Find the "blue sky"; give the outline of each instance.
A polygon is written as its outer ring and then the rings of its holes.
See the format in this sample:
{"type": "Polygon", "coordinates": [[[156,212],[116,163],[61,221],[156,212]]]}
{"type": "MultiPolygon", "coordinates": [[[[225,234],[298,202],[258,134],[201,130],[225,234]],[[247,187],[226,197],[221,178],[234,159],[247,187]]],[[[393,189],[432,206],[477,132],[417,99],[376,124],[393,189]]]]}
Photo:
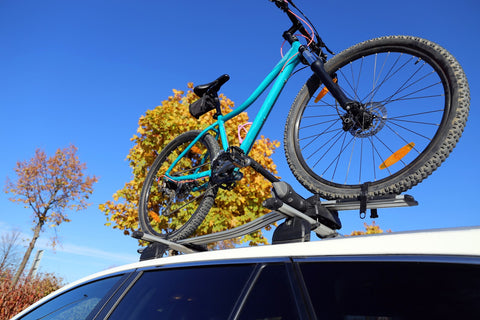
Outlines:
{"type": "MultiPolygon", "coordinates": [[[[63,244],[54,251],[46,249],[41,265],[41,271],[58,273],[69,282],[94,272],[138,260],[136,241],[105,225],[105,218],[97,206],[106,201],[131,178],[131,171],[125,158],[132,145],[130,138],[136,133],[138,117],[158,105],[171,94],[172,89],[185,89],[188,82],[200,83],[209,81],[226,72],[232,77],[222,91],[238,105],[250,94],[280,57],[281,33],[289,27],[289,20],[267,0],[222,1],[84,0],[21,0],[2,0],[0,4],[0,124],[2,159],[0,163],[0,177],[3,187],[6,176],[13,177],[13,169],[17,161],[31,159],[36,148],[42,148],[49,154],[72,143],[78,147],[80,160],[87,163],[89,173],[100,177],[91,200],[93,204],[88,210],[70,213],[71,222],[60,227],[57,232],[63,244]]],[[[479,209],[474,205],[480,190],[478,183],[480,176],[476,163],[480,156],[478,138],[480,131],[479,111],[477,107],[480,76],[477,58],[480,46],[477,40],[480,29],[480,4],[475,0],[444,1],[359,1],[323,2],[311,0],[296,0],[296,4],[308,15],[329,47],[338,52],[358,42],[379,36],[403,34],[420,36],[436,42],[448,49],[461,62],[470,83],[472,109],[465,132],[457,147],[441,168],[420,185],[409,191],[419,202],[418,207],[380,210],[377,222],[382,228],[400,231],[417,229],[480,225],[479,209]]],[[[295,76],[287,86],[262,133],[267,137],[283,141],[283,128],[290,105],[309,72],[303,71],[295,76]]],[[[0,193],[0,234],[16,228],[27,238],[31,233],[30,211],[8,201],[8,195],[0,193]]],[[[341,212],[344,233],[362,229],[364,222],[371,223],[369,219],[361,220],[356,211],[341,212]]],[[[282,146],[274,156],[281,177],[296,186],[301,194],[309,196],[295,181],[286,164],[282,146]]],[[[53,231],[46,229],[37,247],[44,248],[53,231]]],[[[257,105],[249,112],[254,117],[257,105]]]]}

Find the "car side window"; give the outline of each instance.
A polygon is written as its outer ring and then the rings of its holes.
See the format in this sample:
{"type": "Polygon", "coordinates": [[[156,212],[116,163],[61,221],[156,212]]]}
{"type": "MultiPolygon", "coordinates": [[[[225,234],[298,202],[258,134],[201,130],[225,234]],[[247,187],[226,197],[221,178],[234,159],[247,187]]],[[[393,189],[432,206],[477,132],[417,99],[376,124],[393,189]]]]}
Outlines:
{"type": "Polygon", "coordinates": [[[398,261],[382,262],[369,262],[350,261],[346,262],[307,262],[299,264],[314,309],[319,319],[405,319],[480,319],[480,265],[470,264],[430,262],[402,262],[398,261]]]}
{"type": "Polygon", "coordinates": [[[48,301],[21,318],[23,320],[31,320],[35,319],[50,320],[67,320],[74,319],[78,320],[87,319],[88,316],[101,300],[118,281],[123,276],[119,275],[113,277],[105,278],[76,287],[48,301]]]}
{"type": "Polygon", "coordinates": [[[213,266],[207,267],[191,268],[165,269],[145,271],[126,294],[110,316],[108,320],[152,319],[227,319],[235,305],[254,269],[255,265],[243,265],[213,266]]]}
{"type": "Polygon", "coordinates": [[[261,271],[246,299],[246,301],[240,313],[239,320],[260,319],[270,319],[274,320],[289,319],[299,319],[298,312],[296,306],[295,299],[290,286],[288,274],[287,275],[285,264],[273,264],[271,265],[266,265],[261,271]]]}

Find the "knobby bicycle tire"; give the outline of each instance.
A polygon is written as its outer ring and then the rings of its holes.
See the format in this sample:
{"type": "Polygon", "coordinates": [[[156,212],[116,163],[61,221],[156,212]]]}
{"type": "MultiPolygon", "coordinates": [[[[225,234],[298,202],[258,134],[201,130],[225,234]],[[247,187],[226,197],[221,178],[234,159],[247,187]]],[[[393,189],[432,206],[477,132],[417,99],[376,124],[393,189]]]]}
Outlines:
{"type": "MultiPolygon", "coordinates": [[[[180,240],[192,235],[205,218],[214,203],[218,188],[209,184],[209,177],[193,181],[176,182],[164,176],[164,172],[170,165],[171,161],[177,158],[184,149],[199,135],[201,131],[189,131],[178,136],[169,143],[159,154],[150,168],[141,191],[139,205],[139,220],[141,229],[145,232],[172,240],[180,240]]],[[[171,172],[172,175],[190,174],[197,170],[209,170],[211,161],[220,151],[217,141],[209,134],[205,134],[176,165],[171,172]]]]}
{"type": "Polygon", "coordinates": [[[326,71],[333,76],[349,98],[361,102],[374,116],[368,128],[350,129],[341,118],[346,113],[325,89],[318,91],[322,84],[316,75],[311,76],[295,98],[288,116],[284,134],[284,144],[287,161],[294,175],[304,187],[326,199],[355,199],[366,191],[369,197],[401,193],[415,186],[431,174],[448,156],[460,138],[468,117],[470,98],[468,83],[463,70],[458,62],[447,50],[429,40],[408,36],[389,36],[366,41],[353,46],[333,57],[325,65],[326,71]],[[317,96],[321,101],[313,102],[317,96]],[[400,85],[395,89],[392,84],[400,85]]]}

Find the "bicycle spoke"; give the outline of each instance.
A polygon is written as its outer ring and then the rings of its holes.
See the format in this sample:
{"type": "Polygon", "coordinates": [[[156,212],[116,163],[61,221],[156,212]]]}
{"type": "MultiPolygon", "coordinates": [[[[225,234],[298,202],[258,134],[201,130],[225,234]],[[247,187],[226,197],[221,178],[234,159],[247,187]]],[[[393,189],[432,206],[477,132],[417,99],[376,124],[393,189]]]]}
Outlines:
{"type": "Polygon", "coordinates": [[[304,119],[317,118],[332,117],[332,116],[337,117],[337,114],[331,115],[333,114],[328,114],[330,115],[317,115],[309,116],[305,116],[304,119]]]}
{"type": "MultiPolygon", "coordinates": [[[[337,160],[335,166],[335,167],[332,174],[332,180],[334,180],[335,174],[338,167],[339,159],[340,161],[340,156],[342,152],[341,151],[337,157],[337,160]]],[[[343,147],[345,143],[346,136],[345,134],[342,142],[341,150],[342,148],[343,150],[343,147]]]]}
{"type": "Polygon", "coordinates": [[[442,97],[443,95],[444,94],[426,95],[424,96],[408,97],[412,95],[431,88],[441,83],[437,83],[432,85],[431,85],[415,91],[398,98],[394,99],[390,99],[387,103],[386,101],[385,104],[393,102],[410,100],[425,99],[429,98],[442,97]]]}
{"type": "MultiPolygon", "coordinates": [[[[393,69],[402,56],[400,55],[391,67],[381,82],[377,85],[375,87],[371,92],[369,95],[370,95],[370,99],[368,99],[369,103],[373,101],[376,94],[378,92],[391,76],[390,75],[393,69]]],[[[386,59],[385,57],[385,64],[390,54],[390,52],[389,51],[386,59]]],[[[361,101],[365,101],[368,96],[367,94],[367,96],[361,101]]]]}
{"type": "MultiPolygon", "coordinates": [[[[390,126],[386,126],[386,128],[387,128],[393,132],[395,136],[396,136],[402,140],[404,142],[402,143],[408,144],[409,142],[400,134],[392,128],[390,126]]],[[[417,151],[418,155],[420,152],[416,149],[418,148],[414,147],[413,150],[417,151]]]]}
{"type": "Polygon", "coordinates": [[[342,108],[318,77],[311,77],[302,89],[290,113],[285,132],[285,147],[288,162],[298,180],[308,189],[327,199],[343,198],[354,199],[361,194],[361,185],[372,181],[369,195],[378,194],[401,193],[416,185],[440,165],[435,158],[448,154],[455,142],[445,137],[445,133],[456,137],[461,134],[452,126],[458,125],[463,128],[468,110],[468,87],[466,80],[454,58],[445,50],[428,40],[405,36],[392,36],[369,40],[354,46],[340,53],[325,63],[326,70],[351,102],[342,108]],[[457,110],[467,111],[455,114],[457,110]]]}
{"type": "Polygon", "coordinates": [[[300,127],[301,130],[304,129],[312,127],[321,125],[327,123],[340,121],[339,120],[337,117],[336,119],[320,122],[309,125],[304,126],[300,127]]]}
{"type": "Polygon", "coordinates": [[[375,90],[368,93],[361,101],[369,101],[369,102],[373,101],[374,97],[387,82],[390,79],[394,76],[407,65],[409,61],[407,61],[396,69],[395,68],[400,61],[403,55],[404,54],[400,54],[392,65],[382,81],[380,83],[375,89],[375,90]],[[369,100],[366,98],[370,96],[369,100]]]}
{"type": "MultiPolygon", "coordinates": [[[[354,95],[354,97],[350,96],[350,98],[354,100],[359,98],[356,97],[356,90],[354,89],[354,85],[352,85],[351,81],[346,77],[342,70],[339,70],[341,75],[343,76],[344,81],[352,91],[354,95]]],[[[345,86],[341,86],[344,88],[345,90],[345,86]]],[[[347,95],[349,94],[346,91],[347,95]]]]}
{"type": "MultiPolygon", "coordinates": [[[[401,128],[416,135],[426,139],[426,140],[431,141],[432,138],[430,138],[417,132],[405,127],[398,124],[394,122],[392,122],[392,124],[401,128]]],[[[388,126],[388,124],[385,125],[388,126]]]]}
{"type": "Polygon", "coordinates": [[[404,82],[397,90],[397,91],[384,102],[386,104],[390,102],[394,96],[406,90],[417,82],[418,81],[415,81],[409,84],[410,80],[412,80],[419,71],[420,73],[421,68],[418,68],[408,79],[404,81],[404,82]]]}
{"type": "MultiPolygon", "coordinates": [[[[335,129],[324,131],[318,134],[316,134],[299,139],[299,141],[302,141],[310,139],[314,137],[316,138],[314,140],[322,136],[323,135],[334,132],[342,131],[342,129],[339,129],[337,128],[335,129]]],[[[302,150],[309,146],[310,145],[312,141],[302,147],[302,150]]]]}
{"type": "MultiPolygon", "coordinates": [[[[354,152],[356,141],[357,140],[355,136],[353,143],[352,150],[351,150],[348,164],[346,172],[346,176],[345,179],[344,184],[346,184],[348,180],[348,177],[350,170],[352,162],[352,160],[354,152]]],[[[362,145],[363,143],[363,139],[361,139],[361,143],[362,145]]],[[[362,158],[360,155],[360,164],[362,159],[362,158]]],[[[361,145],[361,149],[363,146],[361,145]]],[[[361,168],[361,164],[360,167],[361,168]]],[[[361,169],[359,170],[361,171],[361,169]]]]}
{"type": "Polygon", "coordinates": [[[326,142],[319,148],[308,157],[307,156],[307,160],[311,158],[311,157],[325,146],[330,142],[333,141],[334,138],[338,136],[338,137],[330,146],[322,156],[317,161],[312,167],[313,168],[323,159],[334,146],[337,141],[341,138],[341,132],[340,130],[338,134],[334,136],[326,142]]]}
{"type": "Polygon", "coordinates": [[[196,200],[204,195],[204,193],[197,196],[191,200],[185,203],[185,204],[178,208],[173,211],[168,210],[169,213],[163,215],[170,216],[177,213],[182,209],[192,203],[196,200]]]}
{"type": "Polygon", "coordinates": [[[419,121],[407,120],[401,119],[395,118],[397,119],[388,119],[391,120],[402,122],[414,124],[422,124],[432,126],[438,127],[440,125],[437,123],[433,123],[429,122],[419,121]]]}
{"type": "MultiPolygon", "coordinates": [[[[329,170],[333,163],[335,163],[339,158],[343,152],[348,146],[354,138],[353,139],[353,136],[344,148],[342,143],[342,148],[340,149],[338,153],[323,172],[321,176],[322,176],[329,170]]],[[[346,133],[344,136],[344,141],[346,137],[346,133]]],[[[334,176],[333,175],[331,181],[333,181],[334,176]]],[[[337,140],[338,142],[338,139],[337,140]]]]}
{"type": "MultiPolygon", "coordinates": [[[[411,83],[407,86],[405,87],[400,91],[398,93],[403,91],[416,84],[430,76],[436,74],[433,71],[431,72],[426,74],[422,77],[411,83]]],[[[441,84],[441,82],[437,82],[432,85],[431,86],[437,85],[437,84],[441,84]]],[[[429,86],[428,86],[424,88],[426,88],[431,87],[429,86]]],[[[412,76],[413,78],[413,75],[412,76]]]]}
{"type": "Polygon", "coordinates": [[[179,171],[177,171],[174,173],[170,175],[174,177],[179,177],[185,174],[192,174],[189,172],[198,172],[197,168],[198,169],[199,169],[203,167],[208,166],[211,164],[209,163],[205,163],[197,166],[193,166],[192,168],[186,169],[179,171]]]}
{"type": "MultiPolygon", "coordinates": [[[[356,84],[354,90],[354,95],[356,100],[359,100],[358,93],[358,88],[360,84],[360,79],[362,72],[363,67],[364,59],[362,59],[359,68],[358,75],[356,78],[357,79],[356,84]]],[[[355,77],[353,73],[353,68],[352,63],[350,63],[350,67],[352,75],[352,79],[355,84],[355,78],[355,77]]]]}
{"type": "MultiPolygon", "coordinates": [[[[315,138],[307,144],[302,147],[302,151],[303,150],[309,146],[312,143],[317,140],[321,136],[331,132],[340,131],[341,129],[328,130],[333,127],[333,125],[337,122],[334,122],[322,132],[318,134],[308,137],[307,138],[309,138],[315,136],[315,138]]],[[[306,138],[302,138],[305,139],[307,139],[306,138]]]]}
{"type": "Polygon", "coordinates": [[[439,110],[424,111],[424,112],[415,113],[404,115],[392,117],[389,117],[388,120],[393,120],[401,118],[416,116],[424,115],[434,113],[442,112],[445,110],[441,109],[437,109],[439,110]]]}
{"type": "Polygon", "coordinates": [[[139,204],[139,222],[142,229],[160,237],[170,236],[176,238],[183,238],[189,236],[201,219],[191,219],[206,214],[213,203],[206,196],[216,194],[216,190],[209,182],[209,176],[201,177],[200,175],[211,168],[211,153],[216,154],[219,150],[214,138],[208,134],[185,153],[184,157],[178,158],[197,137],[200,131],[189,131],[173,139],[158,156],[152,165],[142,188],[139,204]],[[170,173],[166,177],[166,172],[175,161],[175,166],[171,168],[170,173]],[[182,228],[189,224],[191,228],[182,228]],[[187,180],[187,176],[194,177],[187,180]]]}
{"type": "MultiPolygon", "coordinates": [[[[389,154],[393,154],[396,152],[394,151],[389,147],[387,143],[386,143],[381,139],[377,136],[373,136],[391,153],[389,154]]],[[[405,167],[406,165],[406,164],[402,159],[398,160],[401,161],[404,165],[405,167]]],[[[384,162],[383,160],[382,162],[384,162]]]]}
{"type": "MultiPolygon", "coordinates": [[[[373,142],[370,138],[369,140],[372,145],[372,149],[371,147],[372,153],[372,170],[374,177],[373,181],[374,180],[375,182],[377,179],[376,173],[375,156],[375,150],[373,146],[373,142]]],[[[362,182],[361,177],[361,172],[360,170],[359,177],[359,185],[362,182]]]]}
{"type": "Polygon", "coordinates": [[[325,107],[333,109],[334,109],[336,112],[337,108],[335,104],[336,103],[329,103],[325,101],[322,100],[323,103],[321,104],[310,104],[305,107],[308,108],[325,108],[325,107]]]}
{"type": "MultiPolygon", "coordinates": [[[[373,141],[372,137],[369,137],[370,142],[372,147],[372,154],[374,150],[375,152],[379,158],[382,164],[385,161],[378,150],[373,142],[373,141]]],[[[390,171],[390,170],[388,167],[386,168],[390,176],[392,173],[390,171]]],[[[373,167],[373,172],[375,172],[377,171],[376,167],[377,166],[373,167]]],[[[375,177],[374,181],[376,181],[376,174],[375,177]]],[[[372,163],[375,163],[373,160],[372,163]]],[[[374,158],[374,155],[373,156],[374,158]]]]}
{"type": "MultiPolygon", "coordinates": [[[[382,102],[385,104],[387,104],[391,102],[395,96],[399,94],[413,85],[419,81],[423,79],[422,78],[416,81],[409,83],[422,68],[425,64],[424,64],[419,68],[411,75],[410,75],[408,79],[404,81],[402,85],[398,88],[396,92],[382,102]]],[[[433,85],[420,89],[415,92],[419,92],[425,90],[433,85]]],[[[404,97],[412,94],[414,93],[411,93],[404,96],[404,97]]],[[[402,97],[398,99],[402,100],[401,99],[402,97]]]]}

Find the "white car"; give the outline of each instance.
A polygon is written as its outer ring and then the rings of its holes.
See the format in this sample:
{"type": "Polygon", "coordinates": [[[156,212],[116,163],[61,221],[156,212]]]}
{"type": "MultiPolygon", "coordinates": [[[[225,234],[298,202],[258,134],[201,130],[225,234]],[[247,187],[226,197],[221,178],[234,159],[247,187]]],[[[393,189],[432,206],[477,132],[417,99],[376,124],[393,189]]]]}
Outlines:
{"type": "Polygon", "coordinates": [[[101,272],[71,284],[55,292],[28,308],[12,319],[207,319],[420,319],[480,319],[480,227],[472,227],[339,238],[311,242],[284,244],[194,253],[150,260],[124,266],[101,272]]]}

